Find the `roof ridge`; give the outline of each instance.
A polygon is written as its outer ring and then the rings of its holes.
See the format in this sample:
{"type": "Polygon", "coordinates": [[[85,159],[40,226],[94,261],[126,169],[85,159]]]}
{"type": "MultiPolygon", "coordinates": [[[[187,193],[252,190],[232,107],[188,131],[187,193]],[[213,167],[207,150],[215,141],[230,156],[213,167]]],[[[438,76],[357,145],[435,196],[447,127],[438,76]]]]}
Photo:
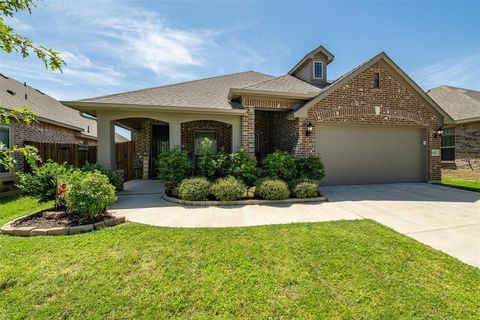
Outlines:
{"type": "Polygon", "coordinates": [[[208,80],[224,77],[232,76],[242,74],[251,73],[255,73],[271,77],[273,77],[273,76],[263,73],[251,70],[248,71],[238,72],[227,74],[198,79],[192,80],[176,83],[158,86],[129,91],[100,96],[97,96],[83,99],[75,100],[78,101],[86,101],[94,99],[111,97],[119,95],[128,94],[144,91],[162,88],[166,88],[185,84],[208,80]]]}
{"type": "Polygon", "coordinates": [[[248,89],[255,86],[267,83],[268,82],[277,80],[281,78],[291,78],[295,80],[296,81],[302,82],[304,84],[313,87],[311,88],[319,89],[319,88],[303,80],[289,74],[286,74],[279,76],[256,83],[250,85],[246,87],[240,88],[243,89],[248,89]]]}
{"type": "Polygon", "coordinates": [[[276,76],[278,77],[273,76],[272,78],[265,80],[255,83],[249,85],[241,88],[242,89],[247,89],[253,86],[259,85],[267,82],[272,81],[281,77],[286,76],[284,75],[280,76],[276,76]]]}

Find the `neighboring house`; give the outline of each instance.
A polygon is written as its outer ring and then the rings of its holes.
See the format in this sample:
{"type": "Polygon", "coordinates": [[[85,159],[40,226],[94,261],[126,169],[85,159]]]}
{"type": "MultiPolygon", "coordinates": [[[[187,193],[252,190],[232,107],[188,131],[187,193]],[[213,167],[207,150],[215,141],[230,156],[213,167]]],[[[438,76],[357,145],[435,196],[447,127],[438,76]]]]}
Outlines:
{"type": "Polygon", "coordinates": [[[193,154],[198,152],[199,141],[205,136],[216,141],[216,149],[228,152],[237,150],[241,147],[260,158],[278,149],[290,152],[296,157],[321,156],[326,168],[326,176],[322,183],[327,185],[424,181],[437,181],[441,179],[440,142],[440,130],[451,118],[383,52],[375,56],[334,81],[327,81],[328,67],[335,57],[322,46],[305,55],[286,75],[276,77],[252,71],[232,74],[170,85],[62,103],[78,110],[96,116],[98,120],[98,162],[114,167],[113,127],[116,123],[132,129],[139,163],[144,163],[144,170],[150,169],[151,176],[153,160],[163,150],[179,145],[193,154]]]}
{"type": "Polygon", "coordinates": [[[440,86],[427,91],[428,95],[447,113],[449,114],[454,121],[444,127],[442,138],[442,166],[449,168],[461,168],[480,169],[480,92],[472,90],[448,86],[440,86]]]}
{"type": "MultiPolygon", "coordinates": [[[[63,143],[72,143],[88,145],[96,144],[97,136],[97,129],[96,120],[82,116],[80,112],[65,106],[53,98],[34,88],[19,82],[0,73],[0,106],[9,109],[25,105],[38,116],[38,121],[30,126],[13,122],[9,125],[0,125],[0,142],[8,146],[22,146],[25,141],[63,143]]],[[[0,168],[0,192],[12,183],[14,175],[10,172],[5,172],[5,168],[0,168]]],[[[17,156],[17,170],[23,168],[23,157],[17,156]]],[[[118,139],[126,139],[120,136],[118,139]]]]}

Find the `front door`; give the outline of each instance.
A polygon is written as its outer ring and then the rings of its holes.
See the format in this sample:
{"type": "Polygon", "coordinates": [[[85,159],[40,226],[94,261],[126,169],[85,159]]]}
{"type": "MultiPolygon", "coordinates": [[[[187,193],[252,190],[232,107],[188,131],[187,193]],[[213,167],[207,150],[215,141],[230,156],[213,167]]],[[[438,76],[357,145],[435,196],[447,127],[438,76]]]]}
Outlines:
{"type": "Polygon", "coordinates": [[[151,179],[157,176],[157,169],[156,162],[159,155],[163,152],[169,150],[169,125],[152,125],[151,153],[150,166],[149,175],[151,179]]]}

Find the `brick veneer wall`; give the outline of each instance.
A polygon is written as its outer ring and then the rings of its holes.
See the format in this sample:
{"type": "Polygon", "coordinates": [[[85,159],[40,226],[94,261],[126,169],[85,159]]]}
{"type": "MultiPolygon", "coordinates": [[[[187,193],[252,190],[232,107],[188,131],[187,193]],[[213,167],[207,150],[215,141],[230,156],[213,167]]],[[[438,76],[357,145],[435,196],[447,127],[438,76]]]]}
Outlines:
{"type": "Polygon", "coordinates": [[[458,125],[455,129],[455,164],[457,168],[469,168],[480,169],[480,122],[475,123],[465,124],[458,125]]]}
{"type": "Polygon", "coordinates": [[[209,120],[199,120],[195,121],[186,122],[181,124],[181,143],[182,147],[189,152],[194,152],[194,147],[195,131],[212,131],[216,133],[217,143],[217,147],[219,151],[230,152],[232,151],[232,125],[225,123],[217,121],[209,120]]]}
{"type": "MultiPolygon", "coordinates": [[[[11,127],[12,145],[22,146],[25,140],[26,141],[60,143],[82,143],[87,142],[88,144],[90,140],[79,137],[79,132],[74,130],[42,122],[33,123],[30,127],[23,124],[12,122],[11,127]]],[[[23,170],[24,164],[24,157],[16,153],[15,158],[17,162],[14,170],[23,170]]]]}
{"type": "Polygon", "coordinates": [[[151,119],[146,119],[141,125],[140,130],[132,130],[132,139],[135,143],[135,165],[137,166],[143,164],[143,160],[145,156],[150,157],[151,149],[152,125],[168,125],[168,123],[151,119]]]}
{"type": "Polygon", "coordinates": [[[434,136],[434,132],[442,125],[442,118],[431,107],[426,105],[406,83],[383,61],[379,61],[372,66],[355,77],[310,108],[307,118],[299,120],[299,142],[295,149],[295,156],[302,157],[316,154],[315,145],[315,124],[313,132],[310,136],[305,135],[308,123],[328,123],[387,126],[426,128],[428,133],[427,142],[428,148],[428,180],[439,180],[441,176],[441,161],[439,156],[431,156],[431,149],[440,149],[441,138],[434,136]],[[380,73],[380,88],[373,88],[374,73],[380,73]]]}
{"type": "Polygon", "coordinates": [[[269,111],[255,110],[255,133],[259,135],[259,151],[257,155],[262,158],[269,153],[279,150],[294,153],[295,147],[298,141],[298,119],[292,120],[287,119],[290,111],[269,111]]]}

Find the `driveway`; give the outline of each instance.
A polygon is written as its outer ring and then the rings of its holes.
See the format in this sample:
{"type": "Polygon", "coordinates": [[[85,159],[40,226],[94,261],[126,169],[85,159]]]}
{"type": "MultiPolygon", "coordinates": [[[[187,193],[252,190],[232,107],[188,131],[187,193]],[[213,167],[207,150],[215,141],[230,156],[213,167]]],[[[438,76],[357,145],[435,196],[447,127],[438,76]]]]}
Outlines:
{"type": "Polygon", "coordinates": [[[209,207],[193,207],[181,206],[162,200],[160,196],[163,189],[160,182],[151,180],[146,181],[136,180],[126,183],[126,191],[119,194],[119,200],[111,211],[115,214],[123,215],[130,221],[166,227],[232,227],[301,222],[314,222],[340,220],[371,219],[432,247],[447,253],[467,263],[480,267],[480,193],[465,191],[423,183],[322,187],[321,192],[331,201],[312,204],[297,204],[209,207]]]}

